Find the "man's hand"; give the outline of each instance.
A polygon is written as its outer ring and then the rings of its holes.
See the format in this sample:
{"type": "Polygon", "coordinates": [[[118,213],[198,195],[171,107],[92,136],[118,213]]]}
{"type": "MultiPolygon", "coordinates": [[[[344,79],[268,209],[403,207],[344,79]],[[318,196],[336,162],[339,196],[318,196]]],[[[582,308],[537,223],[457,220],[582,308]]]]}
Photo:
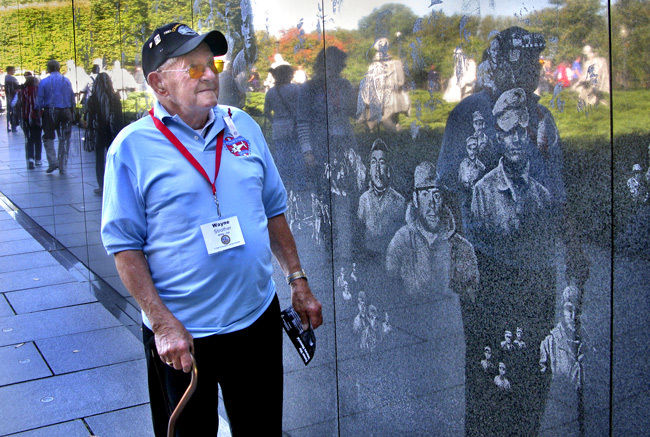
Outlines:
{"type": "Polygon", "coordinates": [[[170,314],[163,323],[159,323],[154,326],[155,342],[157,351],[162,361],[177,370],[181,369],[186,373],[190,372],[192,366],[192,362],[190,354],[194,349],[192,336],[178,320],[170,314]]]}
{"type": "Polygon", "coordinates": [[[301,278],[291,282],[292,301],[292,305],[295,310],[300,316],[303,328],[304,330],[308,329],[310,325],[314,330],[322,324],[322,305],[313,295],[306,279],[301,278]]]}

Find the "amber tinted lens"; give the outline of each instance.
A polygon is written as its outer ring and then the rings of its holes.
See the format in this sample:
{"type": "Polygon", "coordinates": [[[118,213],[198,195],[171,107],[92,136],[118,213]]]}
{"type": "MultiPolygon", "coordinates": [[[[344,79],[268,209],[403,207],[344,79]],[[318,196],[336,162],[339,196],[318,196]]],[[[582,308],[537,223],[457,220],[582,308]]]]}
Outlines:
{"type": "Polygon", "coordinates": [[[224,67],[224,63],[223,59],[214,59],[214,68],[216,73],[220,73],[223,71],[224,67]]]}
{"type": "Polygon", "coordinates": [[[191,79],[198,79],[202,77],[205,70],[205,65],[191,65],[189,68],[188,73],[191,79]]]}

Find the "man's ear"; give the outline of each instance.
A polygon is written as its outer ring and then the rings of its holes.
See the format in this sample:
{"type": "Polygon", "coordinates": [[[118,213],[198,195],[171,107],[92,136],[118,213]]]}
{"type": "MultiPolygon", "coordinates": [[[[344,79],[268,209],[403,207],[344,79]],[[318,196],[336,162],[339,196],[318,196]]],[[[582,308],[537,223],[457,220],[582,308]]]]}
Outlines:
{"type": "Polygon", "coordinates": [[[147,77],[147,81],[155,93],[164,96],[166,96],[168,92],[166,90],[162,75],[156,71],[151,71],[147,77]]]}
{"type": "Polygon", "coordinates": [[[417,190],[414,190],[413,193],[413,204],[415,208],[419,208],[418,207],[417,190]]]}

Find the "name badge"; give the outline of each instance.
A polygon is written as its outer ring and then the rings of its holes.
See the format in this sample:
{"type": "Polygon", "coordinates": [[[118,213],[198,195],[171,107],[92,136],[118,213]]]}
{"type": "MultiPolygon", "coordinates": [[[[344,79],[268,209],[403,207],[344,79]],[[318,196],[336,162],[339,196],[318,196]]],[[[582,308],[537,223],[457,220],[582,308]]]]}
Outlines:
{"type": "Polygon", "coordinates": [[[245,243],[238,219],[235,215],[231,217],[202,225],[201,228],[208,254],[218,253],[232,248],[244,245],[245,243]]]}

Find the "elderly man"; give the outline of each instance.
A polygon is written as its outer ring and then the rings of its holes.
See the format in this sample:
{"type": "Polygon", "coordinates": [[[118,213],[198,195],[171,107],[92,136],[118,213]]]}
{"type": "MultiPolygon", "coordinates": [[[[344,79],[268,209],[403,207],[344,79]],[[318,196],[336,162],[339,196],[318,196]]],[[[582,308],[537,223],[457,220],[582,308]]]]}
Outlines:
{"type": "Polygon", "coordinates": [[[114,256],[120,278],[142,308],[144,341],[149,377],[149,389],[154,427],[157,436],[165,435],[168,418],[188,384],[193,353],[200,373],[197,390],[177,423],[177,435],[217,435],[217,383],[221,388],[233,435],[281,435],[282,394],[282,334],[279,304],[272,276],[271,253],[275,255],[291,286],[293,306],[306,326],[318,327],[322,322],[321,305],[312,294],[300,264],[293,238],[285,219],[286,193],[259,126],[242,110],[217,105],[220,66],[213,58],[227,52],[227,42],[218,30],[200,36],[185,24],[171,23],[156,29],[142,48],[142,69],[158,100],[148,116],[125,128],[112,143],[107,159],[101,236],[108,252],[114,256]]]}
{"type": "Polygon", "coordinates": [[[461,303],[466,299],[473,300],[478,282],[476,259],[472,245],[456,232],[454,219],[448,207],[444,205],[441,187],[435,177],[435,166],[429,162],[422,162],[415,168],[413,202],[407,212],[406,225],[399,229],[389,244],[386,259],[386,267],[389,275],[401,278],[408,294],[422,295],[452,291],[460,295],[461,303]]]}
{"type": "Polygon", "coordinates": [[[47,62],[47,71],[49,75],[40,82],[37,94],[36,107],[42,110],[43,140],[49,165],[46,172],[50,173],[58,168],[60,174],[65,174],[68,156],[75,101],[74,94],[70,80],[60,74],[60,63],[54,59],[47,62]],[[58,157],[54,145],[55,133],[58,140],[58,157]]]}
{"type": "Polygon", "coordinates": [[[387,146],[381,139],[376,139],[372,144],[370,156],[370,188],[360,196],[357,216],[365,228],[365,247],[369,252],[383,256],[390,240],[398,229],[403,225],[406,208],[404,197],[391,187],[391,170],[388,163],[387,146]]]}

